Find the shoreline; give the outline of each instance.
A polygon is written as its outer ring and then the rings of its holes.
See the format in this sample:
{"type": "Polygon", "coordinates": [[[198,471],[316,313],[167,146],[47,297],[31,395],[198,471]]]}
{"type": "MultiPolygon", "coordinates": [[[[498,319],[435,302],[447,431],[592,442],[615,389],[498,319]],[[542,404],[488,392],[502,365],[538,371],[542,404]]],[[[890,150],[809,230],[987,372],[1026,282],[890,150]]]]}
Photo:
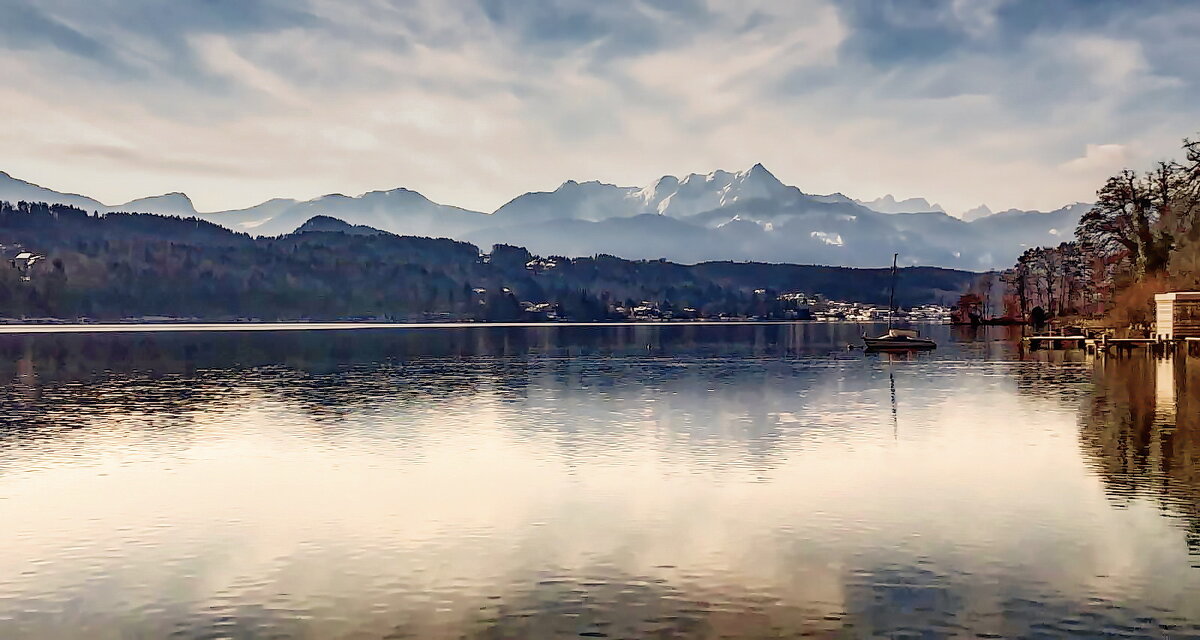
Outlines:
{"type": "MultiPolygon", "coordinates": [[[[760,321],[750,320],[683,320],[679,321],[614,321],[592,322],[422,322],[418,323],[356,322],[224,322],[98,323],[24,323],[0,324],[0,334],[67,333],[118,333],[187,332],[322,331],[351,330],[424,329],[506,328],[594,327],[730,326],[745,325],[762,326],[766,325],[847,324],[873,325],[878,323],[845,321],[783,320],[760,321]]],[[[945,324],[939,322],[914,324],[945,324]]]]}

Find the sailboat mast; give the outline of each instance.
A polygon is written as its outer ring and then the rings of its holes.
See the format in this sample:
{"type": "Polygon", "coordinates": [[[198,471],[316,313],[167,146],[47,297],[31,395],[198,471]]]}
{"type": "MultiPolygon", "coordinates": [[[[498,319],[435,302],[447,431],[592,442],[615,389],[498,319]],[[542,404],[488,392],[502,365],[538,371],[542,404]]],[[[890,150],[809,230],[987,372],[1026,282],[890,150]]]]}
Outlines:
{"type": "Polygon", "coordinates": [[[889,330],[893,328],[893,319],[895,307],[895,302],[894,304],[896,282],[898,253],[894,253],[891,277],[891,286],[889,296],[889,303],[888,326],[889,330]]]}

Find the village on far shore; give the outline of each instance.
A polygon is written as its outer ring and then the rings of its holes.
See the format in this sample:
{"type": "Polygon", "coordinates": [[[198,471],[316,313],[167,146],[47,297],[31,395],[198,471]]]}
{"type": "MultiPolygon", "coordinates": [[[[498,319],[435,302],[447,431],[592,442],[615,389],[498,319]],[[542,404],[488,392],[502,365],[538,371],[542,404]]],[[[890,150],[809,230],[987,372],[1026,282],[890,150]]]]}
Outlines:
{"type": "MultiPolygon", "coordinates": [[[[790,292],[772,295],[767,289],[754,290],[756,308],[753,313],[743,315],[721,314],[705,314],[692,307],[676,308],[670,305],[648,300],[640,301],[633,305],[617,304],[611,310],[613,315],[632,321],[717,320],[856,322],[868,323],[888,321],[889,313],[887,306],[858,302],[832,300],[821,294],[809,294],[801,292],[790,292]]],[[[926,304],[905,308],[895,308],[893,318],[900,321],[919,323],[950,323],[953,319],[954,308],[935,304],[926,304]]],[[[521,301],[521,306],[529,320],[552,321],[565,319],[558,305],[551,303],[536,303],[521,301]]],[[[486,291],[477,289],[476,294],[483,295],[486,291]]]]}

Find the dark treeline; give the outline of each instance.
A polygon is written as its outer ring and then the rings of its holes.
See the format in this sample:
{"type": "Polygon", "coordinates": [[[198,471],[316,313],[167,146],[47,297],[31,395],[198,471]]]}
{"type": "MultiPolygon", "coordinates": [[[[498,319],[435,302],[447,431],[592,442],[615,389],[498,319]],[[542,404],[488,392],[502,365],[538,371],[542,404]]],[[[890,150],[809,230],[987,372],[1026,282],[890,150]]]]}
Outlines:
{"type": "MultiPolygon", "coordinates": [[[[9,262],[0,269],[0,317],[115,320],[155,316],[217,320],[460,319],[499,321],[556,317],[583,320],[621,319],[623,310],[648,302],[666,317],[783,317],[787,302],[775,299],[780,292],[797,291],[865,302],[886,302],[888,270],[745,263],[711,263],[689,266],[662,261],[631,261],[604,255],[583,258],[535,257],[523,248],[500,245],[483,255],[476,246],[459,241],[392,235],[324,218],[289,236],[253,238],[198,219],[130,213],[92,214],[66,205],[0,202],[0,243],[9,262]],[[34,261],[13,259],[24,250],[40,257],[34,261]],[[530,312],[531,303],[541,304],[540,316],[530,312]]],[[[939,268],[910,268],[901,276],[900,304],[953,301],[975,274],[939,268]]]]}

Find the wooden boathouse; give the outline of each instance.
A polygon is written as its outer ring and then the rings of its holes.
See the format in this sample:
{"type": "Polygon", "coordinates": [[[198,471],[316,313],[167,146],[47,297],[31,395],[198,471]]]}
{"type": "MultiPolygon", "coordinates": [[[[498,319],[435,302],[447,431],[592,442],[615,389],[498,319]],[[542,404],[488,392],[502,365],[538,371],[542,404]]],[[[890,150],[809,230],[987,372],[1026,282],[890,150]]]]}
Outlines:
{"type": "Polygon", "coordinates": [[[1187,338],[1200,338],[1200,292],[1174,292],[1154,295],[1156,309],[1155,336],[1159,341],[1170,341],[1187,338]]]}

